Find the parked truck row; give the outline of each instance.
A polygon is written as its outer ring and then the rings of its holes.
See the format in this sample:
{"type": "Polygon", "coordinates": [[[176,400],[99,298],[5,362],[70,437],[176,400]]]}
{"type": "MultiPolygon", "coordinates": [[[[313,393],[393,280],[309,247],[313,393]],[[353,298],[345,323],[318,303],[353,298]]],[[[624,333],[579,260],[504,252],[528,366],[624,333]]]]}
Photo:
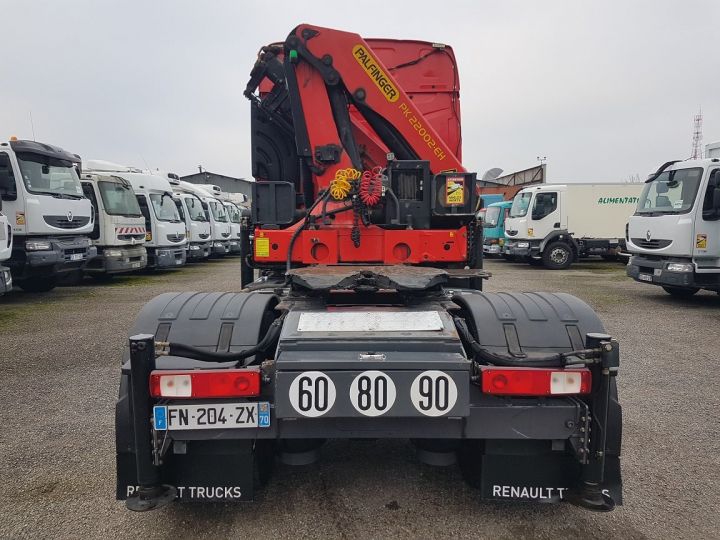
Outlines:
{"type": "Polygon", "coordinates": [[[187,262],[240,253],[238,238],[231,235],[235,222],[239,231],[241,217],[248,212],[214,185],[208,189],[181,181],[174,173],[161,174],[103,161],[82,161],[80,157],[54,145],[12,138],[8,142],[0,143],[0,294],[9,291],[14,284],[26,291],[35,292],[49,291],[70,273],[83,273],[97,279],[106,279],[116,274],[136,271],[144,268],[159,269],[180,267],[187,262]]]}

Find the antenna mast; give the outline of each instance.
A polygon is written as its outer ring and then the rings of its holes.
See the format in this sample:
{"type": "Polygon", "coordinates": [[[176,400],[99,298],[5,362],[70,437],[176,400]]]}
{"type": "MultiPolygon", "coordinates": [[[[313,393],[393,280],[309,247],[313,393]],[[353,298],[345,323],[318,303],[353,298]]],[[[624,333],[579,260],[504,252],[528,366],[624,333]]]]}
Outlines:
{"type": "Polygon", "coordinates": [[[703,120],[702,109],[694,116],[694,124],[692,146],[691,154],[690,159],[700,159],[703,157],[702,148],[703,135],[702,128],[702,124],[703,120]]]}

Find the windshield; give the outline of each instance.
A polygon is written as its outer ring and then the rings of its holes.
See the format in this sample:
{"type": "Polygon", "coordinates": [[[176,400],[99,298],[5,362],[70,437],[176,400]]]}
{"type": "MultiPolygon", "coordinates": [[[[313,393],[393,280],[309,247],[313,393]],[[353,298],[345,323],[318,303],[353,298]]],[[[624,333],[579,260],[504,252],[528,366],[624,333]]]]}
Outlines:
{"type": "Polygon", "coordinates": [[[238,208],[233,204],[231,203],[226,205],[226,207],[228,211],[230,219],[231,222],[236,223],[240,223],[240,212],[238,208]]]}
{"type": "Polygon", "coordinates": [[[183,207],[182,201],[178,198],[174,198],[173,200],[177,209],[181,221],[186,221],[185,217],[185,213],[183,207]]]}
{"type": "Polygon", "coordinates": [[[194,221],[204,222],[208,221],[200,199],[194,196],[184,197],[185,204],[188,210],[189,215],[191,220],[194,221]]]}
{"type": "Polygon", "coordinates": [[[173,198],[168,194],[150,194],[150,198],[153,208],[158,220],[162,221],[179,222],[180,218],[173,198]]]}
{"type": "Polygon", "coordinates": [[[228,216],[225,207],[219,202],[215,201],[211,201],[210,206],[214,217],[216,221],[221,222],[228,222],[228,216]]]}
{"type": "Polygon", "coordinates": [[[486,213],[484,224],[485,227],[492,228],[496,227],[498,224],[499,218],[501,214],[501,207],[496,207],[490,206],[492,207],[487,208],[486,213]]]}
{"type": "Polygon", "coordinates": [[[35,194],[42,193],[63,197],[79,198],[83,197],[82,188],[75,167],[71,162],[30,153],[18,153],[17,156],[23,180],[28,191],[35,194]]]}
{"type": "Polygon", "coordinates": [[[527,213],[530,203],[532,196],[532,192],[526,192],[524,193],[520,193],[514,198],[512,206],[510,212],[510,217],[524,217],[527,213]]]}
{"type": "Polygon", "coordinates": [[[689,212],[693,205],[696,197],[702,176],[703,168],[690,168],[663,172],[654,180],[646,184],[640,197],[636,215],[659,214],[679,214],[689,212]]]}
{"type": "Polygon", "coordinates": [[[136,198],[130,186],[119,182],[107,181],[99,181],[98,184],[99,189],[106,213],[110,215],[121,215],[131,217],[138,217],[142,216],[141,210],[136,198]]]}

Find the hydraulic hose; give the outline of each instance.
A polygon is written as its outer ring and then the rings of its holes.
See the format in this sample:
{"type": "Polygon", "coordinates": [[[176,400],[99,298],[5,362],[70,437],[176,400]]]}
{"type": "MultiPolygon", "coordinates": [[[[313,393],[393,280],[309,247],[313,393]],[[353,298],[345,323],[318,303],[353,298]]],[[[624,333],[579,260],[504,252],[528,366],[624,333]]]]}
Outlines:
{"type": "Polygon", "coordinates": [[[589,364],[596,363],[601,351],[597,349],[591,349],[575,350],[563,353],[541,354],[526,354],[521,357],[492,352],[482,346],[472,335],[465,321],[458,317],[452,317],[463,342],[471,349],[476,360],[481,363],[504,367],[562,367],[572,364],[589,364]],[[572,360],[569,358],[577,358],[572,360]]]}
{"type": "Polygon", "coordinates": [[[308,209],[302,225],[295,230],[290,240],[286,261],[286,272],[290,271],[292,267],[292,256],[294,245],[301,232],[305,229],[310,219],[312,212],[317,206],[321,202],[325,201],[330,195],[330,190],[321,193],[309,209],[308,209]]]}
{"type": "Polygon", "coordinates": [[[393,224],[393,222],[398,222],[400,217],[400,207],[398,199],[394,192],[391,188],[386,188],[386,195],[392,200],[395,207],[395,219],[390,219],[390,223],[393,224]]]}
{"type": "Polygon", "coordinates": [[[172,342],[156,342],[156,355],[162,355],[177,356],[205,362],[229,362],[233,361],[237,362],[236,367],[247,367],[253,365],[255,361],[243,362],[246,359],[268,350],[276,344],[279,338],[285,314],[272,322],[265,335],[257,345],[238,352],[224,352],[208,351],[204,349],[180,343],[172,342]]]}

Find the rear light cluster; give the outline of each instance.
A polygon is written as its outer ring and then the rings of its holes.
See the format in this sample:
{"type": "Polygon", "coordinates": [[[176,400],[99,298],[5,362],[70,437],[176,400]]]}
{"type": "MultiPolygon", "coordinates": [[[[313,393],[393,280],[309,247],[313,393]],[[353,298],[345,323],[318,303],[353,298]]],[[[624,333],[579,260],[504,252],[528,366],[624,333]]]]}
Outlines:
{"type": "Polygon", "coordinates": [[[225,398],[258,396],[260,392],[260,370],[238,369],[209,369],[205,370],[155,370],[150,374],[150,395],[155,398],[225,398]]]}
{"type": "Polygon", "coordinates": [[[494,367],[481,367],[482,391],[487,394],[511,396],[541,396],[586,394],[590,393],[592,384],[591,372],[587,368],[569,369],[565,370],[554,368],[494,367]]]}

